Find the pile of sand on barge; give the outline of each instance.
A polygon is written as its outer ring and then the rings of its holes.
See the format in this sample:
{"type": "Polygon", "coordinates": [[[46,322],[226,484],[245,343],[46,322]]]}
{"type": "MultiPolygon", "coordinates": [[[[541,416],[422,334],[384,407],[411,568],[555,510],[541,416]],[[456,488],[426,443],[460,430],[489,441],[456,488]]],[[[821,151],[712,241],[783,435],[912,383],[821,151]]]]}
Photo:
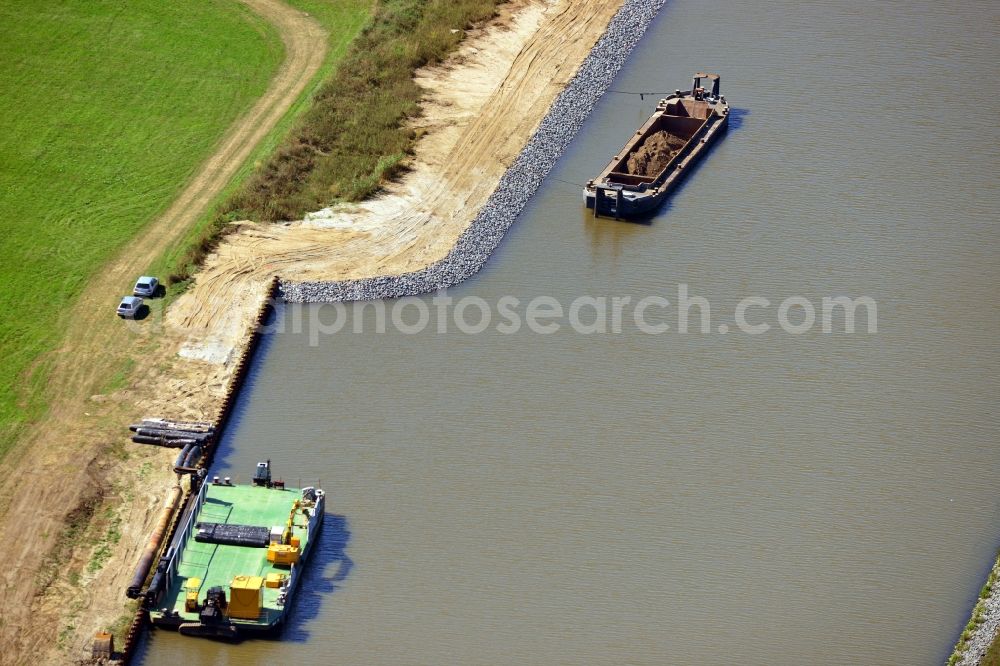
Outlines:
{"type": "Polygon", "coordinates": [[[633,175],[655,177],[663,170],[670,161],[685,145],[685,140],[665,130],[661,130],[652,134],[643,142],[641,146],[630,155],[627,161],[627,173],[633,175]]]}

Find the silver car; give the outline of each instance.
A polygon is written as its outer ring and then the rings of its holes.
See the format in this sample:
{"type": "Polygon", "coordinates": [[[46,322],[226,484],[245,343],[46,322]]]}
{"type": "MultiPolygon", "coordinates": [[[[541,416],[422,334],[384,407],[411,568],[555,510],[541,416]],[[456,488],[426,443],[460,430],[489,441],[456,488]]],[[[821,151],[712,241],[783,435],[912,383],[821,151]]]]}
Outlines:
{"type": "Polygon", "coordinates": [[[131,296],[123,297],[117,309],[117,313],[119,317],[124,318],[135,319],[143,304],[143,300],[141,297],[131,296]]]}
{"type": "Polygon", "coordinates": [[[158,279],[154,277],[146,276],[142,276],[137,281],[132,292],[135,296],[146,297],[155,297],[159,284],[158,279]]]}

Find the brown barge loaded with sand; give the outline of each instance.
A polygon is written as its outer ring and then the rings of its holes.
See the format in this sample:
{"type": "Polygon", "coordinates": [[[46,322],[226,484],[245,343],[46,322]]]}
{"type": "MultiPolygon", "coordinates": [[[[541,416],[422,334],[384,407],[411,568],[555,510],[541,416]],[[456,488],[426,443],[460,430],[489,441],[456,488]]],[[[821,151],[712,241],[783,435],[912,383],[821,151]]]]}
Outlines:
{"type": "Polygon", "coordinates": [[[588,182],[583,193],[586,207],[594,209],[594,215],[607,214],[617,218],[642,216],[655,210],[675,187],[693,164],[707,152],[708,147],[728,126],[729,106],[720,92],[720,77],[715,74],[694,74],[691,92],[683,93],[679,90],[660,101],[653,114],[614,157],[597,179],[588,182]],[[710,93],[701,86],[702,79],[713,81],[710,93]]]}

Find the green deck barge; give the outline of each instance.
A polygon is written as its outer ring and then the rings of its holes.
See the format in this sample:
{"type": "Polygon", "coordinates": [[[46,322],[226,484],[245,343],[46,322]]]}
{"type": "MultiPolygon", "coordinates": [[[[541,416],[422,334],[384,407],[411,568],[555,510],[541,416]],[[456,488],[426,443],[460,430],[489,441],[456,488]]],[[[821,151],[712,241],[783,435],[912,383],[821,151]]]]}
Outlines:
{"type": "Polygon", "coordinates": [[[233,638],[247,632],[267,632],[280,626],[291,604],[301,571],[321,527],[325,498],[322,491],[311,489],[288,489],[269,483],[265,485],[232,485],[224,483],[204,483],[191,508],[182,518],[171,547],[160,561],[163,574],[162,594],[150,608],[150,619],[157,626],[180,629],[183,634],[233,638]],[[265,541],[256,545],[234,545],[200,541],[195,538],[203,524],[231,526],[250,526],[259,533],[264,529],[265,541]],[[269,550],[293,550],[298,546],[297,563],[283,564],[268,561],[269,550]],[[241,603],[247,593],[240,589],[248,579],[261,592],[249,591],[253,600],[248,610],[241,603]],[[208,595],[213,588],[221,588],[226,596],[220,603],[209,602],[208,595]],[[191,590],[197,590],[197,606],[192,609],[187,600],[191,590]],[[205,612],[205,606],[218,606],[216,615],[205,612]],[[265,582],[272,573],[270,585],[265,582]],[[259,610],[254,607],[260,599],[259,610]]]}

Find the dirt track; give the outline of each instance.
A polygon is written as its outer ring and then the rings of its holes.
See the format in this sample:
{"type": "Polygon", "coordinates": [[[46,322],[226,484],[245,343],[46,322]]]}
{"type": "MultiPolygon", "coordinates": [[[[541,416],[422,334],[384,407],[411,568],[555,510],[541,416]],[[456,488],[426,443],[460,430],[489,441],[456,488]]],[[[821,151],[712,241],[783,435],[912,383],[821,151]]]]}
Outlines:
{"type": "MultiPolygon", "coordinates": [[[[127,357],[149,350],[149,341],[123,335],[124,325],[110,313],[117,297],[128,291],[139,267],[146,266],[183,235],[223,189],[263,137],[274,127],[323,64],[327,46],[327,33],[315,20],[277,0],[243,0],[247,5],[275,25],[284,44],[286,57],[263,96],[224,136],[216,153],[207,161],[169,209],[153,223],[115,260],[94,276],[69,317],[64,345],[54,353],[47,395],[50,413],[24,436],[6,464],[17,467],[0,482],[0,537],[5,545],[2,579],[0,642],[4,647],[2,663],[58,663],[37,657],[53,647],[63,623],[54,623],[69,598],[82,609],[92,604],[60,578],[45,597],[37,597],[36,581],[43,559],[61,530],[66,513],[78,506],[83,498],[107,490],[94,485],[108,473],[95,467],[109,435],[104,415],[115,406],[97,403],[90,398],[127,357]]],[[[132,512],[124,521],[122,544],[142,538],[148,497],[137,497],[132,512]]],[[[123,599],[118,589],[110,606],[112,618],[121,612],[123,599]]],[[[90,635],[96,626],[89,619],[82,622],[80,633],[90,635]]]]}
{"type": "MultiPolygon", "coordinates": [[[[136,334],[123,344],[121,323],[108,316],[108,307],[134,277],[135,269],[183,234],[267,130],[260,125],[275,121],[320,65],[325,37],[318,26],[274,0],[244,0],[279,26],[289,56],[265,97],[225,138],[220,149],[173,207],[92,283],[73,314],[67,343],[58,353],[52,376],[51,414],[23,440],[20,478],[13,474],[0,482],[0,537],[7,543],[0,641],[16,650],[22,662],[37,662],[26,655],[54,646],[56,634],[72,620],[75,625],[62,655],[80,655],[94,629],[106,626],[122,612],[124,586],[173,475],[164,473],[172,454],[129,445],[127,462],[107,456],[105,441],[124,441],[124,424],[145,415],[200,419],[214,417],[238,350],[269,278],[276,274],[290,280],[331,279],[396,274],[418,269],[443,257],[474,216],[621,4],[619,0],[517,0],[503,7],[500,18],[472,34],[448,64],[421,72],[419,81],[429,92],[416,128],[423,133],[410,172],[381,197],[359,205],[338,207],[287,225],[244,224],[210,258],[191,289],[174,303],[157,338],[136,334]],[[72,588],[61,575],[43,596],[36,596],[37,553],[47,551],[62,528],[65,514],[97,490],[119,507],[123,537],[107,565],[72,588]],[[98,395],[111,367],[141,354],[143,370],[128,388],[108,396],[98,395]],[[26,483],[40,488],[32,496],[19,491],[26,483]]],[[[72,554],[73,566],[86,564],[91,548],[72,554]]],[[[152,330],[158,322],[146,321],[142,330],[152,330]]]]}

